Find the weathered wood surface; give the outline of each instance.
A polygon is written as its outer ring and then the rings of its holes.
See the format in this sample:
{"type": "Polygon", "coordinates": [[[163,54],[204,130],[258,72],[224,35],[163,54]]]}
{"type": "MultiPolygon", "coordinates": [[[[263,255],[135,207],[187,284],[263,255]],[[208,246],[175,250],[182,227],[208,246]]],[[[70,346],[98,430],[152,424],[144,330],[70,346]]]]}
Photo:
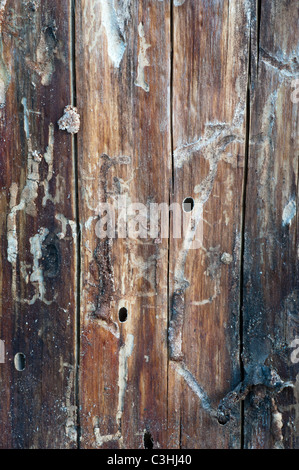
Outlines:
{"type": "Polygon", "coordinates": [[[246,194],[245,220],[244,291],[243,356],[245,370],[250,374],[255,371],[257,385],[245,403],[244,445],[248,448],[299,448],[298,431],[298,364],[291,364],[290,344],[299,335],[298,324],[298,219],[297,213],[298,193],[299,120],[298,103],[294,102],[292,82],[299,74],[298,55],[299,49],[298,36],[299,14],[298,1],[275,1],[263,0],[256,16],[258,36],[252,35],[249,150],[248,159],[248,182],[246,194]],[[275,370],[284,381],[291,381],[296,388],[286,388],[279,393],[271,388],[272,383],[281,380],[273,375],[275,370]],[[267,382],[269,372],[272,376],[271,386],[267,382]]]}
{"type": "MultiPolygon", "coordinates": [[[[0,0],[0,100],[1,256],[0,339],[5,341],[5,364],[0,363],[0,447],[163,448],[298,448],[298,364],[291,364],[291,343],[298,333],[298,218],[296,213],[298,186],[298,104],[292,97],[294,79],[298,78],[298,36],[299,8],[296,1],[212,0],[65,0],[29,1],[0,0]],[[160,233],[144,238],[122,237],[122,227],[117,225],[118,236],[110,241],[98,236],[104,204],[175,204],[181,207],[185,198],[193,198],[192,221],[184,238],[175,238],[176,227],[173,212],[169,221],[170,236],[163,239],[160,233]],[[67,104],[77,105],[81,120],[80,132],[74,137],[59,129],[57,122],[67,104]],[[25,369],[18,372],[14,358],[18,352],[26,355],[25,369]],[[196,248],[190,243],[195,231],[200,243],[196,248]]],[[[149,213],[142,219],[138,227],[149,228],[149,213]]],[[[135,228],[133,212],[128,227],[135,228]]]]}
{"type": "Polygon", "coordinates": [[[173,319],[174,341],[181,342],[181,358],[170,355],[170,371],[169,402],[172,407],[173,393],[178,394],[173,412],[180,423],[180,444],[183,448],[194,447],[240,447],[240,421],[239,410],[228,425],[222,427],[215,418],[214,411],[222,397],[240,380],[239,346],[240,288],[240,276],[242,199],[246,136],[246,106],[249,38],[249,11],[247,2],[187,2],[173,10],[173,138],[174,160],[173,200],[180,202],[191,196],[197,205],[195,218],[200,226],[197,231],[202,240],[202,247],[190,250],[186,239],[171,240],[170,257],[170,281],[171,309],[170,314],[173,319]],[[201,402],[199,386],[211,402],[209,411],[201,402]],[[198,384],[194,389],[194,380],[198,384]]]}
{"type": "Polygon", "coordinates": [[[167,272],[168,262],[168,240],[164,239],[161,244],[152,239],[119,238],[108,242],[95,237],[100,202],[113,203],[118,196],[130,203],[168,202],[171,172],[170,107],[170,2],[130,2],[120,2],[117,11],[110,2],[84,0],[77,4],[77,77],[81,77],[77,84],[78,107],[82,118],[82,127],[78,137],[80,218],[82,225],[82,270],[80,385],[80,418],[82,447],[143,447],[145,432],[151,433],[156,446],[168,447],[167,404],[167,342],[168,296],[167,272]],[[129,313],[125,323],[119,323],[118,312],[123,306],[129,313]]]}
{"type": "Polygon", "coordinates": [[[70,3],[66,1],[25,2],[9,0],[1,2],[1,38],[0,79],[6,83],[1,96],[0,123],[1,233],[0,336],[5,342],[6,359],[0,368],[0,428],[2,448],[76,447],[75,369],[76,243],[73,149],[71,136],[58,130],[56,123],[63,111],[64,106],[71,102],[72,74],[71,66],[70,3]],[[14,358],[19,352],[26,356],[25,369],[21,372],[15,369],[14,358]]]}

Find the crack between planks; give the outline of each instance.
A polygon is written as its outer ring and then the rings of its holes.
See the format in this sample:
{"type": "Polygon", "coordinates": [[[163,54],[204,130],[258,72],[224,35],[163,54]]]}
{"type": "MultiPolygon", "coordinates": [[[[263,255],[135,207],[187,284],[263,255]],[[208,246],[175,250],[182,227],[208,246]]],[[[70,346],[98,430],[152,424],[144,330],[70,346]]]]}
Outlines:
{"type": "MultiPolygon", "coordinates": [[[[247,81],[246,102],[246,111],[245,150],[244,171],[243,182],[242,205],[241,228],[241,245],[240,268],[240,303],[239,322],[240,354],[239,358],[240,366],[241,381],[244,381],[245,376],[245,372],[243,359],[244,343],[244,311],[243,313],[244,305],[244,286],[245,254],[245,234],[246,204],[248,177],[249,141],[250,143],[250,125],[251,111],[250,107],[251,103],[251,63],[252,45],[251,47],[252,36],[251,25],[250,28],[249,34],[248,57],[249,57],[248,64],[247,81]]],[[[241,431],[240,429],[241,440],[240,445],[243,450],[244,446],[244,442],[245,410],[244,401],[241,401],[240,407],[241,419],[241,431]]]]}
{"type": "Polygon", "coordinates": [[[258,77],[259,67],[260,47],[260,40],[261,20],[261,14],[262,0],[256,0],[256,15],[257,35],[257,52],[256,50],[257,56],[257,75],[258,77]]]}
{"type": "Polygon", "coordinates": [[[172,196],[174,193],[174,150],[173,127],[173,99],[174,77],[174,69],[173,65],[174,61],[174,15],[173,0],[170,3],[170,129],[171,149],[171,153],[172,175],[171,190],[172,196]]]}
{"type": "MultiPolygon", "coordinates": [[[[75,319],[75,368],[76,372],[75,377],[75,394],[76,416],[77,442],[77,448],[80,448],[81,429],[80,424],[80,384],[79,377],[80,355],[80,325],[81,287],[81,231],[80,224],[79,201],[79,185],[78,162],[78,139],[76,134],[73,134],[72,139],[74,173],[75,199],[75,214],[77,238],[76,243],[76,296],[75,319]]],[[[77,103],[76,64],[76,0],[70,0],[71,25],[70,29],[71,39],[71,95],[72,106],[76,107],[77,103]]]]}
{"type": "MultiPolygon", "coordinates": [[[[169,180],[169,207],[171,203],[174,187],[174,158],[173,135],[173,3],[171,0],[170,5],[170,28],[169,32],[170,40],[170,72],[169,70],[170,88],[169,94],[170,108],[169,116],[170,122],[170,140],[171,162],[171,176],[169,180]]],[[[171,244],[169,235],[168,242],[168,247],[167,274],[167,333],[170,325],[170,310],[171,306],[170,301],[170,252],[171,244]]],[[[169,344],[169,340],[167,336],[167,423],[169,418],[169,373],[170,363],[169,344]]],[[[170,213],[168,223],[169,223],[168,232],[170,235],[172,216],[170,213]]]]}
{"type": "MultiPolygon", "coordinates": [[[[171,161],[171,173],[169,183],[169,207],[173,201],[174,196],[175,174],[174,149],[174,123],[173,119],[174,111],[173,99],[174,81],[174,12],[173,1],[171,0],[170,5],[170,91],[169,95],[170,103],[170,139],[171,161]]],[[[167,333],[169,330],[172,311],[172,301],[170,293],[170,253],[172,245],[171,242],[171,237],[169,237],[168,244],[168,260],[167,283],[168,288],[167,297],[167,333]]],[[[167,343],[167,401],[169,396],[169,372],[171,359],[170,356],[170,348],[169,337],[168,335],[167,343]]],[[[181,448],[181,430],[182,422],[181,411],[180,409],[179,426],[179,448],[181,448]]],[[[169,225],[168,229],[170,235],[173,214],[169,213],[169,225]]],[[[169,403],[167,402],[167,420],[169,417],[168,413],[169,409],[169,403]]]]}

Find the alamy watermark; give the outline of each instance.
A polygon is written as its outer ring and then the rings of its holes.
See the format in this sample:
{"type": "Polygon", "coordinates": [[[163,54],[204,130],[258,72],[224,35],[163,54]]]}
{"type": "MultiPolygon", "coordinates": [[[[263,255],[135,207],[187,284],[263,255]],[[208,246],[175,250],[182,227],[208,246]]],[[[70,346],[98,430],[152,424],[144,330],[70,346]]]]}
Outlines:
{"type": "Polygon", "coordinates": [[[299,336],[292,341],[292,342],[290,346],[291,348],[295,348],[293,352],[292,350],[291,357],[291,361],[294,365],[295,364],[299,363],[299,336]]]}
{"type": "Polygon", "coordinates": [[[126,238],[135,239],[152,239],[156,242],[161,242],[164,238],[184,239],[184,244],[187,250],[197,249],[202,247],[203,232],[203,222],[202,215],[203,209],[202,204],[196,202],[191,198],[186,198],[182,204],[175,202],[171,204],[163,203],[150,203],[146,205],[138,202],[133,203],[128,201],[126,196],[119,195],[110,203],[106,202],[98,204],[97,211],[98,220],[95,227],[96,236],[101,239],[122,239],[126,238]]]}

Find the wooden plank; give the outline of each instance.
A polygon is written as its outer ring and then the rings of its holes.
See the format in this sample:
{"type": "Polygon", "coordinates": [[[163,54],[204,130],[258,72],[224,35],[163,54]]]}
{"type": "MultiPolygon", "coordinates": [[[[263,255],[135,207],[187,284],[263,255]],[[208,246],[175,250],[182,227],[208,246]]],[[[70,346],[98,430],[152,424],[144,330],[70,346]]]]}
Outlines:
{"type": "MultiPolygon", "coordinates": [[[[144,0],[138,2],[122,1],[80,0],[77,4],[77,89],[78,105],[82,119],[82,130],[78,138],[79,149],[80,217],[82,224],[82,271],[80,386],[80,403],[81,447],[121,448],[168,447],[167,412],[167,353],[168,291],[167,275],[168,257],[168,239],[149,238],[121,238],[121,227],[117,225],[118,238],[110,240],[98,238],[96,230],[101,220],[100,203],[117,204],[117,200],[144,204],[169,202],[169,186],[171,175],[170,116],[170,2],[155,2],[144,0]],[[121,308],[127,308],[127,320],[121,323],[118,315],[121,308]]],[[[147,214],[142,222],[147,226],[147,214]]]]}
{"type": "Polygon", "coordinates": [[[68,0],[57,2],[51,0],[19,2],[0,0],[1,36],[0,59],[0,155],[0,176],[1,180],[0,201],[1,250],[0,273],[0,337],[5,343],[5,363],[0,365],[0,448],[36,448],[73,447],[77,445],[75,399],[75,371],[76,239],[73,150],[72,137],[58,129],[57,122],[63,112],[64,106],[71,103],[71,32],[70,28],[71,8],[68,0]],[[14,356],[19,353],[25,354],[25,365],[22,356],[14,356]]]}
{"type": "Polygon", "coordinates": [[[299,10],[297,1],[263,0],[260,4],[260,9],[257,13],[257,25],[258,37],[252,42],[258,45],[252,48],[251,107],[248,178],[246,208],[244,273],[244,364],[247,377],[251,376],[249,385],[255,385],[245,404],[245,448],[298,448],[299,443],[298,424],[298,395],[299,387],[298,365],[291,363],[291,343],[298,335],[298,239],[298,218],[297,213],[298,191],[298,104],[294,100],[293,80],[299,77],[298,58],[298,36],[299,10]],[[279,380],[291,381],[296,388],[284,388],[279,380]],[[272,387],[276,381],[276,389],[272,387]]]}
{"type": "Polygon", "coordinates": [[[296,0],[165,1],[139,0],[26,0],[19,2],[0,0],[0,448],[195,448],[299,448],[299,374],[294,339],[298,338],[298,92],[293,90],[299,84],[298,41],[299,6],[296,0]],[[77,104],[81,118],[81,130],[75,138],[56,124],[66,106],[77,104]],[[153,209],[164,203],[165,219],[159,219],[157,232],[153,230],[153,209]],[[192,202],[190,213],[183,202],[192,202]]]}
{"type": "Polygon", "coordinates": [[[193,198],[195,205],[193,212],[194,223],[183,239],[171,239],[170,258],[170,286],[171,302],[169,392],[170,416],[177,421],[175,428],[177,445],[183,448],[232,448],[240,446],[240,415],[238,406],[233,409],[234,418],[224,425],[225,419],[216,412],[219,401],[240,381],[239,340],[240,289],[240,269],[242,226],[242,202],[243,180],[246,141],[246,101],[248,74],[250,3],[234,1],[229,2],[201,0],[197,2],[178,2],[173,11],[173,127],[174,170],[173,193],[172,201],[182,204],[185,198],[193,198]],[[202,245],[193,250],[187,236],[193,237],[195,230],[202,245]]]}

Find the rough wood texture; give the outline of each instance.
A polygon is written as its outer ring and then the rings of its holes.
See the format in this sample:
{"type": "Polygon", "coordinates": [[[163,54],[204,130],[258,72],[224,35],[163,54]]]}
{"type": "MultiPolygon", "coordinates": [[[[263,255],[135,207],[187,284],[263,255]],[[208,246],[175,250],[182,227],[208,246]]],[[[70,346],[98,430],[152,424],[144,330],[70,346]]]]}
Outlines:
{"type": "Polygon", "coordinates": [[[75,328],[76,276],[76,235],[74,207],[74,175],[72,137],[58,130],[56,123],[63,111],[64,106],[71,102],[70,33],[70,5],[68,1],[19,2],[2,0],[1,22],[2,44],[0,64],[0,79],[7,76],[0,114],[1,163],[0,172],[1,184],[0,215],[1,227],[0,336],[5,342],[6,358],[0,369],[0,422],[1,448],[76,447],[76,414],[74,405],[75,353],[74,332],[75,328]],[[26,369],[20,372],[15,368],[14,357],[19,352],[26,356],[26,369]]]}
{"type": "Polygon", "coordinates": [[[133,202],[146,204],[168,202],[171,173],[170,112],[170,8],[168,2],[120,2],[116,10],[107,2],[84,0],[78,4],[78,34],[77,75],[81,77],[77,85],[78,107],[82,117],[82,125],[79,139],[80,218],[82,223],[82,292],[81,317],[82,329],[80,366],[81,442],[83,447],[144,447],[144,432],[150,433],[156,445],[168,447],[167,410],[167,342],[168,296],[167,274],[168,258],[168,240],[157,243],[152,239],[117,239],[110,242],[96,238],[95,230],[99,212],[99,202],[113,203],[119,195],[129,204],[133,202]],[[128,309],[128,321],[119,323],[118,312],[123,307],[128,309]]]}
{"type": "Polygon", "coordinates": [[[250,101],[250,123],[248,169],[248,180],[245,217],[244,294],[243,352],[245,371],[250,374],[255,370],[256,387],[245,403],[245,448],[298,448],[298,364],[292,364],[290,345],[298,335],[298,225],[297,207],[298,199],[298,131],[299,125],[298,104],[292,101],[292,81],[299,75],[298,56],[298,36],[294,38],[294,31],[298,31],[299,17],[298,1],[263,0],[256,14],[258,37],[252,36],[252,51],[250,101]],[[280,378],[276,377],[274,371],[285,381],[290,381],[296,385],[294,389],[287,387],[278,393],[280,387],[272,388],[273,383],[279,384],[280,378]],[[272,382],[268,384],[268,374],[272,374],[272,382]]]}
{"type": "Polygon", "coordinates": [[[173,138],[174,160],[173,200],[181,203],[187,197],[192,197],[197,205],[195,219],[199,226],[197,231],[202,240],[202,247],[190,250],[186,235],[183,240],[171,240],[170,259],[170,273],[171,315],[174,331],[174,342],[180,342],[181,357],[170,356],[170,370],[169,403],[174,392],[178,394],[173,413],[180,422],[180,446],[184,448],[240,447],[240,426],[239,409],[228,425],[221,426],[215,416],[215,409],[222,397],[234,387],[240,379],[239,349],[240,277],[242,198],[246,137],[246,106],[250,13],[248,2],[197,1],[185,3],[173,10],[173,138]],[[210,401],[210,410],[200,398],[201,392],[200,386],[210,401]]]}
{"type": "Polygon", "coordinates": [[[0,339],[5,341],[5,363],[0,363],[0,448],[9,448],[235,448],[299,448],[299,397],[298,364],[291,363],[291,343],[298,335],[298,104],[294,98],[294,79],[299,79],[298,52],[299,9],[297,0],[32,0],[0,0],[0,252],[0,339]],[[152,204],[175,204],[189,224],[182,238],[175,238],[178,223],[173,211],[163,228],[169,228],[170,236],[163,239],[161,230],[153,236],[134,238],[132,232],[150,228],[149,209],[152,204]],[[147,214],[137,205],[129,216],[129,238],[117,219],[117,237],[111,240],[99,237],[100,228],[107,229],[107,202],[115,207],[117,218],[125,204],[145,204],[147,214]],[[77,106],[82,126],[74,138],[56,124],[68,105],[77,106]],[[181,211],[185,198],[193,198],[194,208],[190,214],[181,211]],[[22,372],[22,357],[15,354],[24,353],[27,361],[22,372]]]}

